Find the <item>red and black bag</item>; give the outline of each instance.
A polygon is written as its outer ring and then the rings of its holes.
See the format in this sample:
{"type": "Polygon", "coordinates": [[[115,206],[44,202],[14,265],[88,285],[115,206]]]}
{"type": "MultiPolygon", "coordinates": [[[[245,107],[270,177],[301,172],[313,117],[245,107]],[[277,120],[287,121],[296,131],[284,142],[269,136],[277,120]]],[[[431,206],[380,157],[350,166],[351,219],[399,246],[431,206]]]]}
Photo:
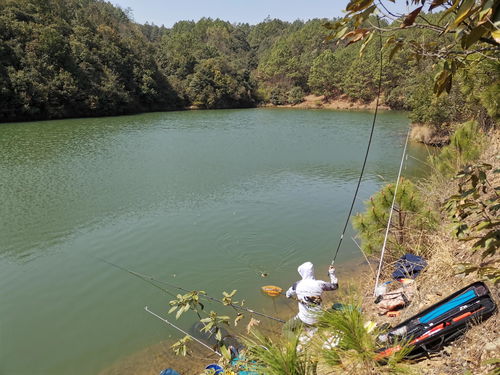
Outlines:
{"type": "Polygon", "coordinates": [[[411,349],[407,357],[414,358],[441,350],[444,345],[452,341],[465,332],[470,325],[480,323],[492,315],[496,310],[496,305],[486,285],[482,282],[476,282],[458,291],[393,328],[385,335],[378,336],[381,341],[393,345],[379,351],[377,358],[382,359],[401,349],[397,342],[409,342],[411,349]]]}

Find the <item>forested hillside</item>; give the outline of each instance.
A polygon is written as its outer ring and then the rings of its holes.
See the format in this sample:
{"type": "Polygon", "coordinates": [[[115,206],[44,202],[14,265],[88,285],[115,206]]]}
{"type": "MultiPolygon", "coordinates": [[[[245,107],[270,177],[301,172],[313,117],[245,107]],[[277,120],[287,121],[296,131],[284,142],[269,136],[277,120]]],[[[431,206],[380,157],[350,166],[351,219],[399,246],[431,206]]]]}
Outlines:
{"type": "MultiPolygon", "coordinates": [[[[327,40],[326,19],[287,22],[269,18],[256,25],[234,24],[220,20],[180,21],[171,28],[136,24],[127,12],[106,2],[97,0],[8,0],[0,3],[0,121],[107,115],[190,107],[205,108],[223,108],[255,106],[260,103],[285,104],[298,104],[306,94],[325,95],[325,101],[339,97],[353,101],[372,102],[376,96],[379,42],[374,40],[360,57],[360,45],[356,44],[343,48],[327,40]]],[[[432,88],[435,67],[431,59],[419,63],[403,47],[389,59],[389,49],[384,55],[383,100],[390,108],[410,110],[412,121],[440,126],[470,117],[471,112],[480,114],[486,124],[498,116],[498,64],[487,59],[479,59],[470,70],[458,77],[461,84],[455,86],[450,94],[434,98],[432,88]]],[[[415,39],[433,41],[437,34],[425,30],[409,29],[415,39]]],[[[430,14],[431,22],[439,22],[439,16],[430,14]]]]}

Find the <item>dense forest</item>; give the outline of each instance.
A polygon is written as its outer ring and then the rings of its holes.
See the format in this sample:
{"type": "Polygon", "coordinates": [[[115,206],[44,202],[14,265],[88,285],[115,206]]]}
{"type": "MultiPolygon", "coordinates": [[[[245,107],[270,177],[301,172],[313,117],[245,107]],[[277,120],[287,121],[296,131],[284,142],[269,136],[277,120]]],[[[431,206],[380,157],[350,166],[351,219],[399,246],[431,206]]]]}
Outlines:
{"type": "MultiPolygon", "coordinates": [[[[374,39],[360,55],[361,44],[339,45],[328,40],[327,19],[287,22],[269,18],[256,25],[234,24],[220,20],[180,21],[171,28],[134,22],[130,13],[102,0],[7,0],[0,4],[0,121],[108,115],[192,107],[209,108],[251,107],[262,103],[281,104],[298,104],[306,94],[324,95],[324,100],[341,98],[367,103],[376,99],[380,44],[385,42],[374,39]]],[[[392,55],[384,48],[382,87],[383,102],[391,108],[409,110],[412,121],[441,127],[469,118],[472,113],[486,124],[498,118],[499,67],[495,61],[480,59],[468,70],[456,78],[460,82],[450,93],[435,97],[432,91],[435,63],[430,59],[417,61],[410,51],[403,47],[392,55]]],[[[438,36],[429,30],[413,29],[404,31],[415,39],[431,42],[438,36]]],[[[439,15],[429,14],[433,22],[439,22],[439,15]]]]}

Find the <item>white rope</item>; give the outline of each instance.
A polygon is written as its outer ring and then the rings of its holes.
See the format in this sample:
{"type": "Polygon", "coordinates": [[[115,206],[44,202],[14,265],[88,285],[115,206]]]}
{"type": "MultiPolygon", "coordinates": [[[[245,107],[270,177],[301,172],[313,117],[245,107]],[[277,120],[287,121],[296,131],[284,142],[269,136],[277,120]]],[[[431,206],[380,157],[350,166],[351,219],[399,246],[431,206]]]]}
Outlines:
{"type": "Polygon", "coordinates": [[[147,306],[145,306],[145,310],[149,313],[153,315],[164,322],[181,332],[187,336],[188,336],[203,346],[216,354],[220,356],[222,356],[222,354],[215,350],[210,347],[201,341],[197,339],[191,335],[175,325],[169,321],[163,318],[150,310],[149,310],[147,306]]]}
{"type": "Polygon", "coordinates": [[[402,170],[406,153],[407,146],[410,134],[410,130],[409,128],[407,135],[403,152],[400,165],[396,184],[392,204],[390,210],[389,217],[386,229],[385,236],[383,244],[375,283],[373,295],[375,296],[375,291],[378,285],[382,267],[383,259],[385,251],[390,227],[395,203],[402,170]]]}

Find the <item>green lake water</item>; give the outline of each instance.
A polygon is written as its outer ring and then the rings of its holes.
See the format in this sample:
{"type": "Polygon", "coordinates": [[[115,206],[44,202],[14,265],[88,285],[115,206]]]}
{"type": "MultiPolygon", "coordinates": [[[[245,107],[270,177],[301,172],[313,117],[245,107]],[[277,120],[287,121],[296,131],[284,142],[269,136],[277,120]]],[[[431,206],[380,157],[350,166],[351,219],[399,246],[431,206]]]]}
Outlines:
{"type": "MultiPolygon", "coordinates": [[[[342,229],[361,167],[371,125],[372,113],[319,110],[247,109],[239,110],[195,111],[141,114],[132,116],[0,124],[0,324],[0,374],[78,375],[96,374],[117,361],[166,339],[180,336],[144,311],[145,304],[165,315],[169,297],[142,281],[99,261],[97,256],[190,289],[202,289],[215,296],[221,295],[221,290],[237,289],[251,307],[274,315],[276,306],[258,290],[261,285],[272,284],[287,287],[298,278],[296,267],[308,259],[316,264],[318,277],[325,274],[342,229]],[[261,278],[262,271],[270,276],[261,278]]],[[[386,112],[379,115],[371,151],[355,211],[362,209],[362,203],[386,181],[395,181],[408,125],[405,113],[386,112]]],[[[343,276],[342,264],[361,256],[350,237],[354,234],[350,228],[338,258],[339,275],[343,276]]],[[[405,177],[413,177],[425,173],[424,164],[409,157],[404,172],[405,177]]],[[[418,159],[425,159],[428,151],[420,145],[410,143],[409,154],[418,159]]],[[[188,315],[176,323],[188,329],[193,320],[188,315]]]]}

